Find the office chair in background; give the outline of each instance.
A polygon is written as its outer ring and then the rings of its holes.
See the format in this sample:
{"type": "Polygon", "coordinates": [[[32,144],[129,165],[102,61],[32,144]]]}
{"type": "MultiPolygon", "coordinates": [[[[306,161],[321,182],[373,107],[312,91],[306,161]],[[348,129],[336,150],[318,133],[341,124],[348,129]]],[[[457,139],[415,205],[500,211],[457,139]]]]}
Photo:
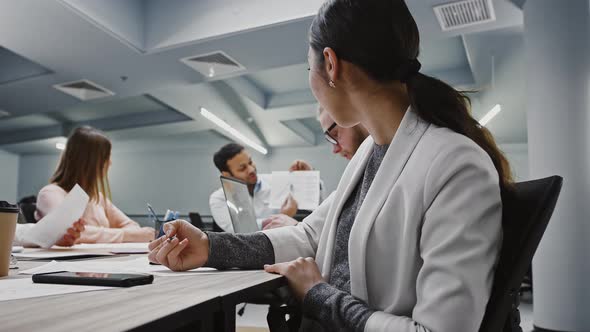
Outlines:
{"type": "Polygon", "coordinates": [[[201,216],[198,212],[189,212],[188,216],[192,225],[202,230],[206,230],[205,224],[203,222],[201,216]]]}
{"type": "Polygon", "coordinates": [[[28,196],[19,200],[18,205],[21,210],[21,212],[23,216],[27,223],[35,223],[37,222],[35,218],[34,219],[34,214],[36,210],[36,196],[28,196]]]}
{"type": "Polygon", "coordinates": [[[203,221],[201,215],[197,212],[189,212],[189,218],[192,225],[204,231],[220,232],[224,232],[224,230],[216,223],[214,219],[212,219],[212,225],[206,225],[203,221]]]}

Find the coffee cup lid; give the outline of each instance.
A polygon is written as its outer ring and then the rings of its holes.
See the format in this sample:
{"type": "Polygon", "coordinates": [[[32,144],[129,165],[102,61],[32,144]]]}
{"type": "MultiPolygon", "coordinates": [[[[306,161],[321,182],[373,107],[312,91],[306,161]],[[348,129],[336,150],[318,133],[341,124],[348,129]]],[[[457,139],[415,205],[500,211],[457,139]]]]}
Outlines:
{"type": "Polygon", "coordinates": [[[19,211],[19,209],[17,205],[13,205],[5,201],[0,201],[0,213],[4,212],[5,213],[18,213],[19,211]]]}

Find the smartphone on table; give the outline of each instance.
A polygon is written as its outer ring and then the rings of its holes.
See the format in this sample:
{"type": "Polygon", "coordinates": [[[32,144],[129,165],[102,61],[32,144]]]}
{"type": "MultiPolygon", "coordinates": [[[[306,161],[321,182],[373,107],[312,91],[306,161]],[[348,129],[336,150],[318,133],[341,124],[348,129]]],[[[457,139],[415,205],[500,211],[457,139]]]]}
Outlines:
{"type": "Polygon", "coordinates": [[[153,281],[153,275],[145,274],[129,274],[107,273],[85,272],[64,272],[58,272],[35,274],[31,277],[34,283],[66,284],[77,285],[107,286],[116,287],[130,287],[140,285],[151,284],[153,281]]]}

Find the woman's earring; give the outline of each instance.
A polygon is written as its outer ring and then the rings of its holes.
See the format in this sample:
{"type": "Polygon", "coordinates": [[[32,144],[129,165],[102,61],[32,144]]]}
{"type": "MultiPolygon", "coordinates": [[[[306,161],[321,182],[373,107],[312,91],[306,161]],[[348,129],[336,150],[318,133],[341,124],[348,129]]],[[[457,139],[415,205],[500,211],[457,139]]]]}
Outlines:
{"type": "Polygon", "coordinates": [[[333,88],[336,88],[336,86],[333,80],[330,80],[329,82],[329,86],[333,88]]]}

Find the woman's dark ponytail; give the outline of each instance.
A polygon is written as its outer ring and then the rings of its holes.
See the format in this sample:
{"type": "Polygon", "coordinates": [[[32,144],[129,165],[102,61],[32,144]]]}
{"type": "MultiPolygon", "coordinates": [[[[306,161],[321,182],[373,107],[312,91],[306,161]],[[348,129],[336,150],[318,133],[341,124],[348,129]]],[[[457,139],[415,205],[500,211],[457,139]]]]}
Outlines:
{"type": "Polygon", "coordinates": [[[424,120],[435,125],[448,128],[471,139],[489,155],[499,175],[502,188],[509,188],[513,181],[509,163],[496,144],[492,134],[476,120],[471,115],[470,108],[471,104],[468,96],[445,83],[435,78],[416,72],[406,83],[412,109],[424,120]]]}

